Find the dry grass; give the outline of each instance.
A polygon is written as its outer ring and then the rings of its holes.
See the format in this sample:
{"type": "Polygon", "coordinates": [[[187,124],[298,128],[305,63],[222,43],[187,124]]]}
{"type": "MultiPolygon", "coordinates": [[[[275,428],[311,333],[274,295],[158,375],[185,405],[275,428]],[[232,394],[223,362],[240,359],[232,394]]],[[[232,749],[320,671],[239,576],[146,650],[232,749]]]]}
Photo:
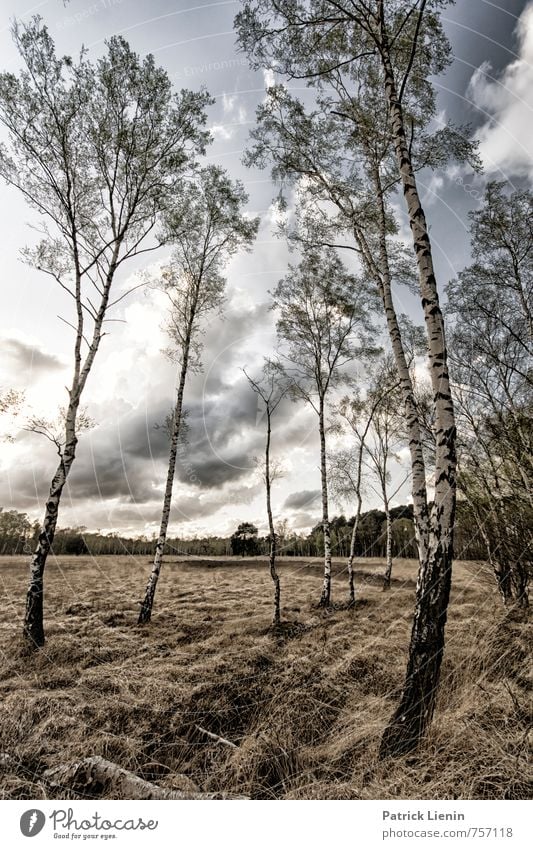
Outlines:
{"type": "MultiPolygon", "coordinates": [[[[391,593],[382,593],[379,576],[384,564],[374,560],[358,564],[360,600],[354,612],[339,606],[327,615],[313,608],[320,592],[320,566],[289,560],[281,566],[284,627],[277,633],[271,632],[271,584],[265,562],[168,562],[164,565],[151,626],[136,627],[137,606],[149,568],[147,558],[59,558],[48,563],[46,600],[47,642],[43,651],[27,656],[19,637],[26,581],[26,564],[22,558],[0,558],[2,588],[0,750],[10,756],[0,761],[1,798],[44,798],[49,793],[39,777],[48,766],[97,754],[171,789],[176,773],[187,773],[203,790],[245,793],[255,798],[525,798],[532,791],[525,765],[530,695],[528,644],[530,625],[505,615],[483,565],[457,563],[449,617],[448,642],[436,715],[429,737],[416,754],[380,764],[375,761],[380,735],[395,705],[403,679],[414,597],[415,563],[398,561],[391,593]],[[196,725],[230,739],[237,749],[222,745],[203,735],[196,725]]],[[[345,575],[338,566],[333,586],[336,601],[346,596],[345,575]]]]}

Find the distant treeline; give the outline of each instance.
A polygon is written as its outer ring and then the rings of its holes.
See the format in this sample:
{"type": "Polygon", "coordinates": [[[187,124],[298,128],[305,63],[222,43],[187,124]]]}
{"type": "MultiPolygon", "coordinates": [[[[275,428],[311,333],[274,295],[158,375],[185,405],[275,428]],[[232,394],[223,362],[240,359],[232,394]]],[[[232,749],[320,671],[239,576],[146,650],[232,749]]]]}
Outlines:
{"type": "MultiPolygon", "coordinates": [[[[57,555],[153,555],[156,541],[155,533],[150,539],[144,535],[133,538],[111,533],[88,532],[84,527],[57,529],[53,544],[53,552],[57,555]]],[[[167,539],[166,552],[171,555],[226,556],[235,555],[250,556],[269,555],[269,536],[260,536],[256,528],[249,523],[242,523],[230,538],[212,536],[188,538],[171,538],[167,539]]],[[[0,509],[0,555],[30,554],[35,546],[39,531],[39,524],[30,522],[28,514],[0,509]]],[[[356,557],[384,557],[386,541],[385,513],[374,508],[362,514],[356,537],[356,557]]],[[[309,534],[295,533],[282,521],[277,530],[280,557],[317,557],[323,555],[323,536],[321,524],[317,524],[309,534]]],[[[412,505],[391,508],[392,524],[392,545],[393,557],[417,557],[412,505]]],[[[455,535],[456,556],[462,559],[485,559],[483,544],[472,531],[468,518],[459,507],[455,535]]],[[[331,520],[332,556],[347,558],[354,519],[341,515],[331,520]]]]}

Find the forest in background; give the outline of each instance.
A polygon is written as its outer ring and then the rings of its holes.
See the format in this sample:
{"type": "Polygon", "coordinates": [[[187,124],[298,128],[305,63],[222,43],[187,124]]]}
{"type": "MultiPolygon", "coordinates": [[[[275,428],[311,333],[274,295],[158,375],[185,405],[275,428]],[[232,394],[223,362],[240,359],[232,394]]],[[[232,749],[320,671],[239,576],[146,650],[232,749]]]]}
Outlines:
{"type": "MultiPolygon", "coordinates": [[[[153,555],[156,542],[155,535],[130,537],[111,532],[104,534],[79,528],[59,528],[56,533],[52,550],[55,555],[153,555]]],[[[269,554],[269,535],[261,536],[257,528],[249,523],[242,523],[231,537],[214,536],[168,537],[167,550],[170,555],[219,556],[264,556],[269,554]]],[[[0,510],[0,555],[18,555],[30,553],[35,545],[39,531],[39,523],[30,521],[27,514],[16,511],[0,510]]],[[[356,557],[382,557],[386,556],[386,517],[383,511],[372,509],[361,514],[356,536],[356,557]]],[[[279,555],[285,557],[319,557],[323,549],[323,528],[319,522],[309,534],[293,532],[285,521],[278,523],[276,532],[279,555]]],[[[411,505],[391,508],[392,526],[392,553],[395,558],[416,558],[417,551],[411,505]]],[[[455,529],[457,549],[461,560],[484,560],[487,554],[482,540],[471,533],[470,517],[460,509],[455,529]]],[[[348,557],[355,517],[347,518],[341,515],[331,517],[331,542],[333,557],[348,557]]]]}

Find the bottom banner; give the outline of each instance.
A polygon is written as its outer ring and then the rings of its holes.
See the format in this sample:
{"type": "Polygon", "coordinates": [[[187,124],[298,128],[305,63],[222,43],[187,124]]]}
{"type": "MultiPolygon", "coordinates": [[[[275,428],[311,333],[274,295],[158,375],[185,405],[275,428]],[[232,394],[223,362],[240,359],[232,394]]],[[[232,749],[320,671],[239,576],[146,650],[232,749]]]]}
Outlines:
{"type": "Polygon", "coordinates": [[[530,844],[526,825],[529,803],[524,801],[273,801],[182,801],[43,801],[1,801],[1,844],[6,847],[28,846],[31,839],[35,849],[70,843],[115,846],[119,849],[155,846],[227,847],[231,849],[261,849],[299,845],[309,849],[322,849],[339,841],[345,847],[430,847],[498,845],[512,849],[523,849],[530,844]]]}

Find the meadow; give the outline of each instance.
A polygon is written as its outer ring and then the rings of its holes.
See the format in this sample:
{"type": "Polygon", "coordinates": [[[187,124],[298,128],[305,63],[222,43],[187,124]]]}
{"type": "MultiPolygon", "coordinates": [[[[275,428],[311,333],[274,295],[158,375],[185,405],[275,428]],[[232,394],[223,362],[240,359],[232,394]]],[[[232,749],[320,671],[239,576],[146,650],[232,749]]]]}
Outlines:
{"type": "Polygon", "coordinates": [[[357,560],[356,575],[358,599],[355,609],[347,609],[345,563],[334,562],[332,611],[316,610],[321,584],[321,562],[300,559],[280,560],[283,627],[272,631],[272,587],[266,559],[169,559],[164,563],[150,626],[135,624],[149,566],[148,557],[49,557],[45,603],[47,642],[43,650],[30,654],[21,639],[27,572],[26,557],[0,557],[3,614],[0,635],[1,690],[0,725],[0,798],[80,798],[72,788],[51,788],[44,777],[45,770],[87,757],[101,756],[165,790],[182,789],[187,783],[203,792],[237,794],[260,799],[522,799],[533,790],[526,763],[531,702],[530,656],[531,626],[503,609],[487,566],[478,562],[456,562],[448,617],[447,644],[435,716],[427,738],[414,754],[379,763],[376,758],[380,735],[395,706],[403,681],[413,609],[417,566],[414,560],[395,560],[391,592],[382,592],[383,560],[357,560]]]}

